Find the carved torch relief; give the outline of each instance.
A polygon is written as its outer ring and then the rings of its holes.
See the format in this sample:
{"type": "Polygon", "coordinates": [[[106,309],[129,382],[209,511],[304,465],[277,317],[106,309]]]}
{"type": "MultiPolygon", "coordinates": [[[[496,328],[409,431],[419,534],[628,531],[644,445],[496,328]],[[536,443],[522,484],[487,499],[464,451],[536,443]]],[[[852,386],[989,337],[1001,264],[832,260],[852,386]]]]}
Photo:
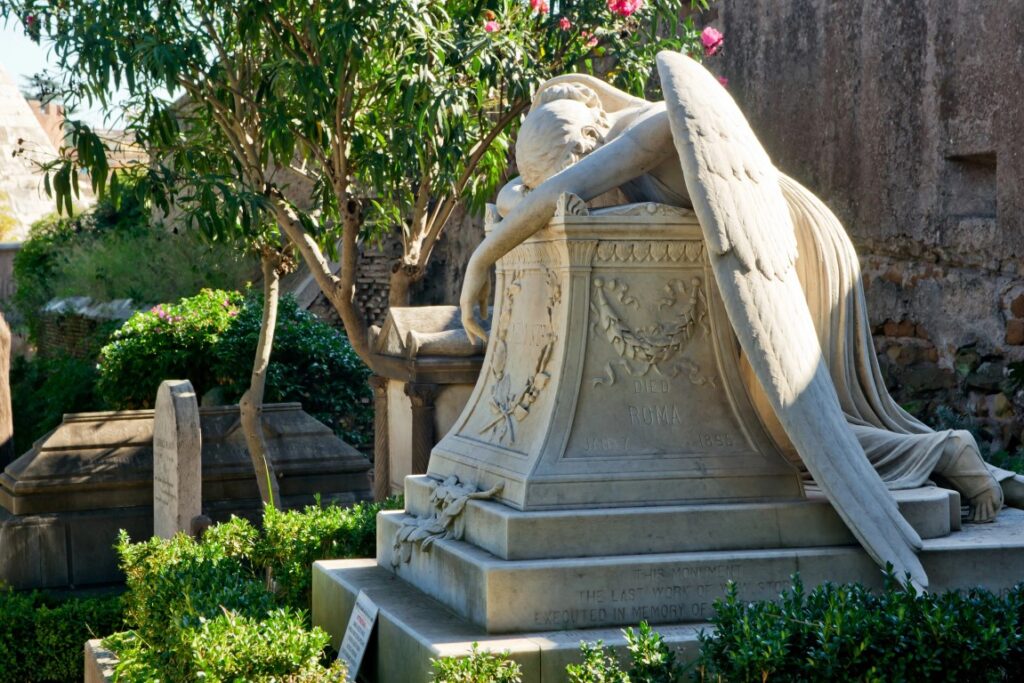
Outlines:
{"type": "Polygon", "coordinates": [[[540,262],[539,269],[511,268],[505,272],[505,286],[495,333],[493,353],[489,368],[489,391],[486,398],[492,418],[479,430],[482,436],[500,445],[515,445],[520,437],[520,426],[529,418],[531,410],[551,380],[552,360],[556,347],[555,317],[562,298],[562,285],[559,273],[540,262]],[[528,302],[516,302],[524,289],[524,281],[528,278],[540,278],[544,301],[542,307],[530,306],[528,302]]]}

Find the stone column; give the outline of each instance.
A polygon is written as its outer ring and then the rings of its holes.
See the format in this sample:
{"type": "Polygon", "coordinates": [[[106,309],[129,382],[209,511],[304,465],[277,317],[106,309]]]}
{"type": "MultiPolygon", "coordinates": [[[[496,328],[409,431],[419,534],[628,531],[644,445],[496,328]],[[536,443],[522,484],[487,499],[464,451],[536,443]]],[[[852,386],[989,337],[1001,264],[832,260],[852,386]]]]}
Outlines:
{"type": "Polygon", "coordinates": [[[391,477],[390,468],[388,401],[387,395],[388,379],[374,374],[369,380],[374,399],[374,479],[373,483],[374,499],[380,502],[390,496],[390,481],[391,477]]]}
{"type": "Polygon", "coordinates": [[[411,437],[412,449],[412,474],[422,474],[426,473],[431,451],[435,443],[434,414],[435,401],[440,389],[439,385],[431,383],[406,383],[405,388],[405,394],[410,397],[412,408],[412,432],[411,437]]]}

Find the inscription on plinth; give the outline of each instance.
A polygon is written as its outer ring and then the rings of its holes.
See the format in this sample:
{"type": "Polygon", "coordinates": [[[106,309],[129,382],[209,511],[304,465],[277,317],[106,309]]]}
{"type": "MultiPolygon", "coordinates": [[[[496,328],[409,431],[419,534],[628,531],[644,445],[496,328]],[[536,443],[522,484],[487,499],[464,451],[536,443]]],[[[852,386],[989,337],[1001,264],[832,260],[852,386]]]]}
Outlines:
{"type": "Polygon", "coordinates": [[[159,386],[154,413],[153,452],[153,489],[154,535],[169,539],[179,532],[189,532],[192,519],[201,514],[201,433],[198,404],[191,382],[185,380],[166,380],[159,386]]]}
{"type": "Polygon", "coordinates": [[[534,625],[539,628],[557,629],[615,623],[637,623],[644,620],[652,623],[704,621],[712,617],[714,600],[724,595],[729,580],[741,574],[741,564],[726,562],[712,565],[644,567],[631,570],[618,582],[614,581],[601,585],[583,585],[570,594],[574,606],[557,609],[537,610],[534,614],[534,625]]]}

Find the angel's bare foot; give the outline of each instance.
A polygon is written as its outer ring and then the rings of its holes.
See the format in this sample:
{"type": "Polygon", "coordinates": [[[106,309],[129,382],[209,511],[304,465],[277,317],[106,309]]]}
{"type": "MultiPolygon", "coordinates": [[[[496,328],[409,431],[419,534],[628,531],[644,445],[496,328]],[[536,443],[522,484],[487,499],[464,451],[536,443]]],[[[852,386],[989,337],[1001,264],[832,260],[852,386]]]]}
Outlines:
{"type": "Polygon", "coordinates": [[[969,499],[971,510],[968,521],[976,523],[986,523],[994,521],[996,516],[1003,505],[1003,491],[998,482],[995,486],[987,489],[981,493],[974,496],[969,499]]]}
{"type": "Polygon", "coordinates": [[[949,432],[949,437],[945,443],[945,452],[935,468],[934,474],[961,494],[971,507],[966,521],[981,523],[993,521],[1003,504],[1003,491],[999,483],[981,457],[974,439],[969,433],[961,430],[949,432]]]}
{"type": "Polygon", "coordinates": [[[1001,486],[1005,503],[1008,506],[1019,508],[1024,508],[1024,478],[1020,475],[1016,475],[1001,482],[1001,486]]]}

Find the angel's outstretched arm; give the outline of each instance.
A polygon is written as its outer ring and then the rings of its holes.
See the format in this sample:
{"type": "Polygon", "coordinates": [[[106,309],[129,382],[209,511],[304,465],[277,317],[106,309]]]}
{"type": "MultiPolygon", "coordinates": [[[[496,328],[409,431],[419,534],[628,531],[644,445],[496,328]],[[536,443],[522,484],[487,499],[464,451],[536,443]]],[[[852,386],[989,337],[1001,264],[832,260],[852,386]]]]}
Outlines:
{"type": "Polygon", "coordinates": [[[553,216],[559,195],[570,192],[588,201],[651,170],[675,153],[670,126],[663,104],[658,103],[639,115],[629,130],[604,145],[577,163],[550,178],[526,195],[475,250],[468,264],[460,299],[463,324],[472,341],[475,337],[485,339],[487,335],[473,317],[473,305],[479,302],[481,315],[487,317],[486,305],[489,281],[489,269],[500,258],[546,225],[553,216]]]}

